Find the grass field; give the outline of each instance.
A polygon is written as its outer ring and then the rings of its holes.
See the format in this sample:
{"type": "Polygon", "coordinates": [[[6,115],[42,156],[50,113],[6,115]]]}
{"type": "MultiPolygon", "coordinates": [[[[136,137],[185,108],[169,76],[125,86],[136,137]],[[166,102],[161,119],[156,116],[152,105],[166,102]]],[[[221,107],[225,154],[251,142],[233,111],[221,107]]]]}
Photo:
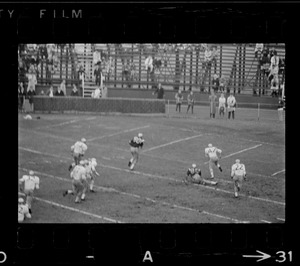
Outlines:
{"type": "Polygon", "coordinates": [[[34,170],[41,180],[40,190],[36,191],[32,209],[33,213],[32,218],[24,223],[211,223],[282,223],[285,219],[285,123],[278,120],[277,111],[261,110],[259,121],[256,109],[238,109],[235,121],[224,118],[209,119],[207,107],[195,107],[195,115],[185,114],[186,108],[182,108],[182,114],[175,114],[175,107],[171,104],[168,117],[164,116],[77,114],[32,114],[33,120],[24,120],[24,114],[19,114],[19,178],[30,170],[34,170]],[[69,147],[82,137],[86,137],[88,148],[85,157],[96,157],[98,162],[97,171],[101,174],[95,181],[97,193],[88,193],[86,201],[79,204],[74,204],[74,197],[70,195],[63,197],[63,191],[72,187],[68,167],[72,160],[69,147]],[[209,142],[223,150],[221,162],[223,173],[214,167],[215,179],[220,183],[215,187],[192,184],[186,185],[182,182],[188,167],[194,162],[201,168],[203,177],[207,179],[210,175],[204,151],[209,142]],[[247,181],[243,183],[240,197],[235,200],[230,175],[231,166],[238,157],[246,166],[247,174],[247,181]],[[145,144],[140,156],[140,160],[133,172],[129,171],[127,166],[130,155],[128,141],[139,132],[144,132],[145,144]]]}

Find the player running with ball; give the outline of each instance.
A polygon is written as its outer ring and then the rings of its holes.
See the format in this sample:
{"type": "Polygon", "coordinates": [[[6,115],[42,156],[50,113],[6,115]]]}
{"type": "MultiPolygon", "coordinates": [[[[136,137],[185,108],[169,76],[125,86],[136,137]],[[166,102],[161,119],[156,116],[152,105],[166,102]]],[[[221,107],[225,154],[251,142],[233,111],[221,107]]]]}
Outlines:
{"type": "Polygon", "coordinates": [[[132,156],[128,164],[128,167],[130,167],[130,170],[133,170],[138,161],[139,157],[139,149],[143,147],[144,142],[143,135],[142,133],[139,133],[137,137],[136,135],[133,139],[129,141],[130,149],[132,156]]]}
{"type": "Polygon", "coordinates": [[[214,178],[213,167],[212,169],[214,163],[219,169],[222,173],[222,169],[218,161],[219,161],[219,157],[221,156],[222,150],[219,149],[215,147],[211,144],[210,145],[209,143],[207,148],[205,148],[205,156],[208,157],[209,157],[209,169],[211,176],[211,178],[214,178]]]}

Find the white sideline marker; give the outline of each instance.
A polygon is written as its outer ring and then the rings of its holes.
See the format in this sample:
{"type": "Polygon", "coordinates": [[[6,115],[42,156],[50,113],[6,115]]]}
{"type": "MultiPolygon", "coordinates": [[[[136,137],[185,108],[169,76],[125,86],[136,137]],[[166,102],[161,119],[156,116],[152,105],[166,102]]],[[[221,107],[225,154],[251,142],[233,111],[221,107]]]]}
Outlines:
{"type": "Polygon", "coordinates": [[[114,133],[111,134],[98,137],[96,137],[86,140],[88,141],[92,141],[102,139],[108,137],[116,136],[117,135],[130,132],[142,129],[149,128],[150,126],[151,125],[147,125],[145,126],[139,127],[125,130],[114,133]]]}
{"type": "Polygon", "coordinates": [[[285,169],[282,170],[274,173],[270,176],[275,176],[280,173],[285,172],[285,169]]]}
{"type": "MultiPolygon", "coordinates": [[[[34,197],[34,199],[35,199],[42,202],[55,206],[65,209],[70,210],[74,212],[77,212],[89,216],[103,220],[114,223],[123,223],[121,221],[109,218],[88,212],[84,211],[71,207],[67,206],[51,201],[43,199],[38,197],[34,197]]],[[[26,194],[19,192],[19,194],[24,196],[26,194]]]]}
{"type": "Polygon", "coordinates": [[[160,148],[171,145],[177,143],[188,140],[202,136],[204,135],[202,134],[198,135],[197,135],[181,139],[177,140],[167,143],[161,145],[155,146],[151,148],[144,150],[144,153],[150,151],[160,148]]]}
{"type": "Polygon", "coordinates": [[[271,224],[272,222],[265,220],[260,220],[265,223],[271,224]]]}

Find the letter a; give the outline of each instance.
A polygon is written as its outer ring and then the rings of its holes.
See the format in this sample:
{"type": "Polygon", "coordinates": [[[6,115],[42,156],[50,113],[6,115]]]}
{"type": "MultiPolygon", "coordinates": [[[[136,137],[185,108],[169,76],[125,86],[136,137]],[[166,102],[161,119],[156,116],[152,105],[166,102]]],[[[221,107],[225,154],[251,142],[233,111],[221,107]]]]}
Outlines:
{"type": "Polygon", "coordinates": [[[146,251],[145,256],[144,254],[143,262],[145,262],[147,260],[151,261],[152,263],[153,261],[150,251],[146,251]]]}

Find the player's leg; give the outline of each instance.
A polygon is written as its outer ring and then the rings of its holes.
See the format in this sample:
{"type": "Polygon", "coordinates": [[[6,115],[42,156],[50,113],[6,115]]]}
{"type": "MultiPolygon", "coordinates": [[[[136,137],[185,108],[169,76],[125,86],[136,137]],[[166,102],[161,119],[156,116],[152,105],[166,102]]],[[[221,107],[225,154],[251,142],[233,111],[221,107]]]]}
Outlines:
{"type": "Polygon", "coordinates": [[[211,176],[211,178],[214,178],[213,167],[212,168],[213,164],[213,163],[211,159],[209,161],[209,169],[211,176]]]}
{"type": "Polygon", "coordinates": [[[74,180],[75,193],[76,197],[75,198],[75,203],[80,203],[81,201],[81,196],[83,191],[83,187],[80,181],[76,180],[75,182],[74,180]]]}
{"type": "Polygon", "coordinates": [[[194,104],[192,104],[191,107],[192,114],[193,114],[194,104]]]}
{"type": "Polygon", "coordinates": [[[234,195],[237,199],[239,190],[238,186],[239,188],[238,184],[238,180],[236,179],[235,178],[235,177],[233,178],[234,182],[234,195]]]}
{"type": "Polygon", "coordinates": [[[191,106],[189,103],[187,109],[186,113],[188,113],[189,110],[191,106]]]}
{"type": "Polygon", "coordinates": [[[222,169],[219,163],[218,158],[215,162],[215,164],[219,169],[222,173],[222,169]]]}
{"type": "Polygon", "coordinates": [[[135,148],[133,155],[133,160],[130,167],[130,170],[133,170],[137,161],[138,155],[137,148],[135,148]]]}
{"type": "Polygon", "coordinates": [[[235,117],[235,111],[232,111],[232,119],[236,118],[235,117]]]}
{"type": "Polygon", "coordinates": [[[26,190],[25,192],[24,190],[26,197],[26,203],[28,207],[29,211],[30,215],[31,214],[31,210],[33,197],[33,191],[31,190],[26,190]]]}
{"type": "Polygon", "coordinates": [[[131,154],[131,158],[128,163],[128,167],[130,167],[133,162],[134,158],[134,149],[132,146],[130,149],[131,154]]]}
{"type": "Polygon", "coordinates": [[[82,185],[83,187],[81,196],[81,200],[85,200],[86,194],[86,192],[88,188],[88,184],[87,180],[82,180],[82,185]]]}
{"type": "Polygon", "coordinates": [[[91,192],[95,192],[93,188],[94,188],[94,177],[91,177],[89,185],[89,191],[91,192]]]}

